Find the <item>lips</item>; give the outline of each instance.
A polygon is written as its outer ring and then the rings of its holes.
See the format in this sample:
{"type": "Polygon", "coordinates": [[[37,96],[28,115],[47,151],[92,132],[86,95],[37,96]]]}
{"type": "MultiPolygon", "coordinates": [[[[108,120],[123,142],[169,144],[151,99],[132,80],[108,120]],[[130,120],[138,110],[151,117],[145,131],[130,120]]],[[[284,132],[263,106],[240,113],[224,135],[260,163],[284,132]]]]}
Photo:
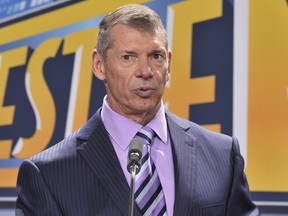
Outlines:
{"type": "Polygon", "coordinates": [[[138,88],[134,90],[134,93],[139,96],[142,97],[149,97],[154,93],[155,89],[151,88],[146,88],[142,87],[144,88],[138,88]]]}

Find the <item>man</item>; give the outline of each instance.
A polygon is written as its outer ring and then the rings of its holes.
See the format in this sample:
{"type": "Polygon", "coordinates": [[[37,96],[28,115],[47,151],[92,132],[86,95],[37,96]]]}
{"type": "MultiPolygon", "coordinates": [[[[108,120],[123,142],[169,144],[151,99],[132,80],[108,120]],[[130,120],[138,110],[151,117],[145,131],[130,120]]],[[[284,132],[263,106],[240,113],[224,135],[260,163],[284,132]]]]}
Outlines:
{"type": "MultiPolygon", "coordinates": [[[[191,122],[182,119],[165,110],[162,101],[166,83],[170,76],[171,53],[168,49],[168,45],[166,33],[159,17],[155,12],[144,6],[131,4],[119,8],[105,16],[100,24],[97,45],[93,53],[93,70],[96,77],[104,81],[107,94],[103,101],[103,105],[87,123],[76,132],[51,148],[23,162],[19,171],[17,186],[18,196],[15,215],[128,215],[130,186],[130,174],[127,169],[127,158],[130,142],[142,127],[150,128],[152,142],[144,147],[149,148],[148,161],[154,164],[152,170],[159,182],[156,190],[149,188],[155,194],[151,197],[148,193],[141,192],[150,201],[143,204],[138,195],[135,200],[134,215],[174,215],[179,216],[192,215],[196,216],[205,215],[217,216],[258,215],[258,211],[250,198],[248,185],[243,171],[244,162],[240,154],[237,139],[209,131],[191,122]],[[155,196],[160,199],[154,201],[155,196]]],[[[148,166],[141,169],[150,170],[148,166]]]]}

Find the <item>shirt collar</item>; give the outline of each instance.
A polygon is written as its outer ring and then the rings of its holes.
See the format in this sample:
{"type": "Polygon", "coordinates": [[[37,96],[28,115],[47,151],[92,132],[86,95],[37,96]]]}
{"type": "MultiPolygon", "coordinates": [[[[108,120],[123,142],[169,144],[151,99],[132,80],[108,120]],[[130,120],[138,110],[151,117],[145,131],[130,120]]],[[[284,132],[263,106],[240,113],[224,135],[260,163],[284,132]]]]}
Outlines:
{"type": "MultiPolygon", "coordinates": [[[[131,141],[142,126],[139,124],[117,113],[111,109],[108,103],[107,98],[107,94],[103,100],[103,106],[101,114],[102,119],[105,127],[109,134],[115,141],[123,150],[127,149],[131,141]]],[[[165,115],[165,109],[163,104],[161,101],[161,106],[159,110],[155,116],[147,125],[154,130],[158,137],[167,145],[167,125],[165,115]]]]}

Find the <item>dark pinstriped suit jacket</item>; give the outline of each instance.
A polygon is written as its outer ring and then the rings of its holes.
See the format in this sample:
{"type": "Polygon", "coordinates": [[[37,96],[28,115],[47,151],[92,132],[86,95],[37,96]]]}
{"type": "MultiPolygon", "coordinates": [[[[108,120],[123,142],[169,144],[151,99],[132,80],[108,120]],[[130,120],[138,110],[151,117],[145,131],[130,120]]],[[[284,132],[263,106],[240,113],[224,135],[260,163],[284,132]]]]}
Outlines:
{"type": "MultiPolygon", "coordinates": [[[[20,168],[17,184],[18,199],[16,205],[16,215],[73,215],[82,216],[91,215],[124,216],[128,215],[129,199],[129,186],[122,171],[115,152],[103,124],[98,111],[87,123],[84,127],[54,146],[23,162],[20,168]]],[[[195,124],[177,117],[167,111],[167,121],[173,148],[173,152],[175,172],[175,197],[174,216],[181,216],[189,215],[198,216],[220,216],[227,215],[231,216],[258,215],[258,210],[250,200],[247,182],[243,171],[244,163],[239,151],[239,147],[236,139],[209,131],[195,124]]],[[[134,215],[141,216],[137,207],[134,211],[134,215]]]]}

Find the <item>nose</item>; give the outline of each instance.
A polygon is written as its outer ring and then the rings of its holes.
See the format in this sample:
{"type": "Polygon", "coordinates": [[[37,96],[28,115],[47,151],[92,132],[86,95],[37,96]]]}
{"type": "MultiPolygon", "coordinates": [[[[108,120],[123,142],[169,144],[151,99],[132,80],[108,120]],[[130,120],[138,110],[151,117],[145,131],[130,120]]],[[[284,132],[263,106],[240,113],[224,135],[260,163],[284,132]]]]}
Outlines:
{"type": "Polygon", "coordinates": [[[138,77],[140,77],[144,79],[148,79],[152,77],[153,75],[153,71],[148,58],[142,58],[144,59],[139,59],[139,66],[137,70],[136,75],[138,77]]]}

